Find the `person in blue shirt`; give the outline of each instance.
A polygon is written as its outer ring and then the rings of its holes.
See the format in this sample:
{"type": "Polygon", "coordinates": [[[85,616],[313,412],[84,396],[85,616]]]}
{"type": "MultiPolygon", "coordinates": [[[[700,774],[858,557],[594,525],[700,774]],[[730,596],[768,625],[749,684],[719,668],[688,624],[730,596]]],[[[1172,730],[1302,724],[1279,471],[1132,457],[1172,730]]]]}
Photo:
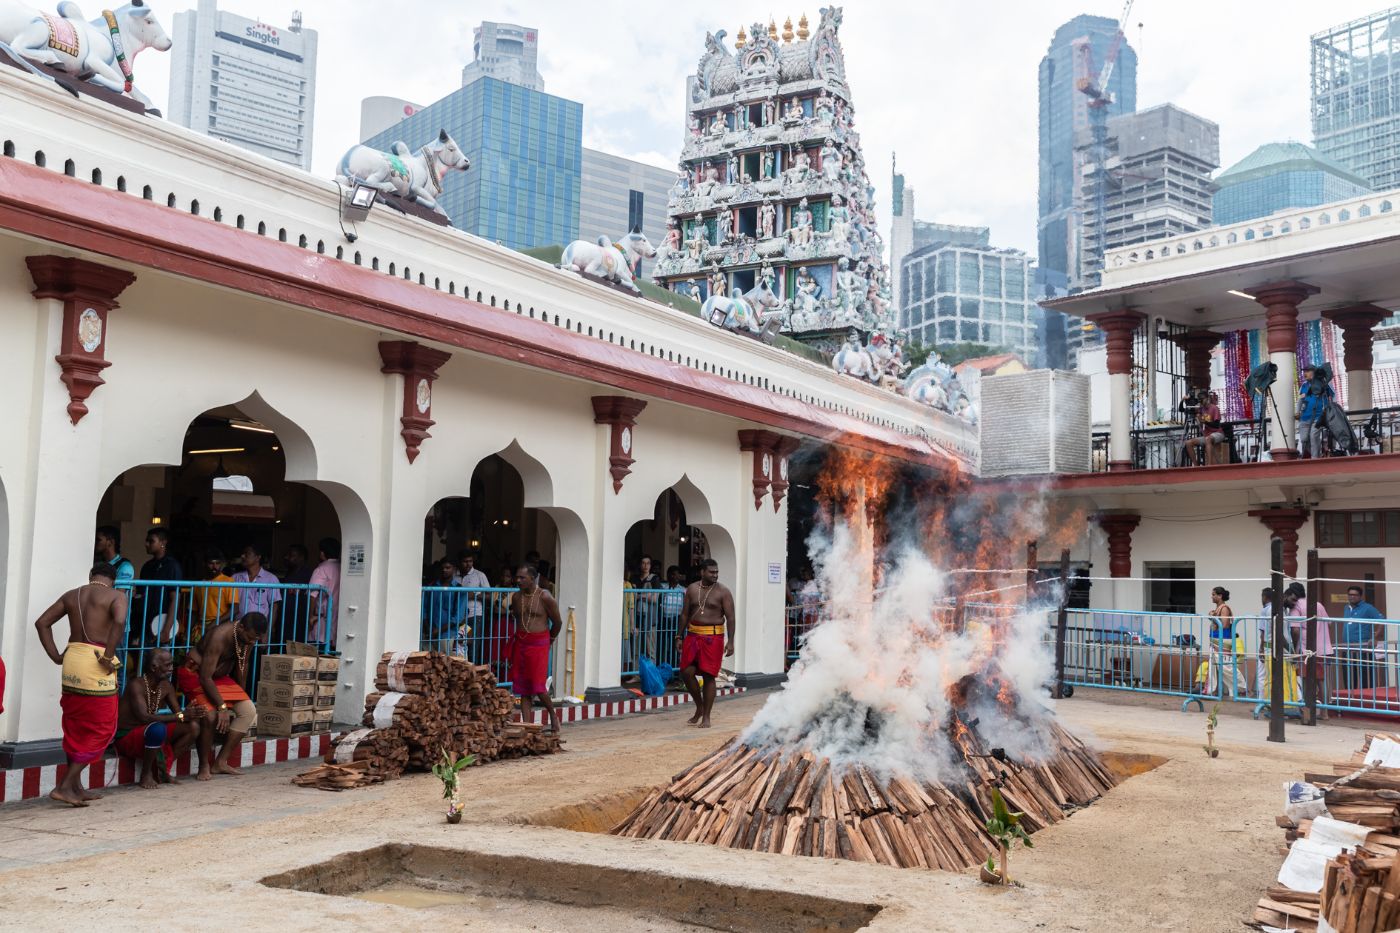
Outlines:
{"type": "Polygon", "coordinates": [[[1347,686],[1365,688],[1375,685],[1375,672],[1377,665],[1374,649],[1377,643],[1385,640],[1383,626],[1373,622],[1384,618],[1378,609],[1364,599],[1363,587],[1352,584],[1347,591],[1347,604],[1344,609],[1344,618],[1348,620],[1343,627],[1342,641],[1346,644],[1343,653],[1347,686]]]}
{"type": "Polygon", "coordinates": [[[424,591],[422,595],[422,622],[421,643],[424,650],[438,650],[448,653],[453,652],[465,613],[466,594],[452,584],[458,568],[452,560],[445,558],[439,562],[439,579],[435,581],[433,589],[424,591]]]}
{"type": "Polygon", "coordinates": [[[1325,423],[1326,412],[1335,397],[1326,370],[1309,368],[1304,370],[1303,379],[1298,406],[1298,431],[1303,458],[1320,458],[1327,454],[1325,423]]]}
{"type": "Polygon", "coordinates": [[[98,560],[105,561],[114,567],[116,574],[116,583],[120,585],[132,581],[135,577],[135,570],[131,562],[120,554],[120,532],[116,526],[104,525],[96,529],[95,542],[95,553],[98,560]]]}

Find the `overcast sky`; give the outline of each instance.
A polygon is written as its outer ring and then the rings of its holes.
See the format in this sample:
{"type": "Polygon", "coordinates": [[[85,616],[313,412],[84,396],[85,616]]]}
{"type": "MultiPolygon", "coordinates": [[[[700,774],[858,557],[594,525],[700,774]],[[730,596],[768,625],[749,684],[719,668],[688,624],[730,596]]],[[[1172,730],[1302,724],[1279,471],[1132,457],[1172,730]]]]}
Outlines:
{"type": "MultiPolygon", "coordinates": [[[[643,3],[618,0],[448,3],[419,0],[221,0],[219,7],[284,28],[293,9],[303,10],[305,26],[320,32],[313,170],[328,176],[341,153],[357,140],[360,99],[381,93],[429,104],[459,87],[461,66],[471,59],[471,29],[485,19],[539,28],[546,91],[584,103],[584,145],[673,168],[684,127],[684,80],[697,64],[706,31],[725,29],[729,47],[740,26],[769,15],[798,19],[804,9],[717,0],[701,3],[643,3]]],[[[994,244],[1035,251],[1037,176],[1037,68],[1056,26],[1082,12],[1118,17],[1122,4],[1032,0],[863,2],[846,3],[841,35],[859,130],[882,218],[888,219],[890,152],[916,191],[919,219],[991,226],[994,244]]],[[[1293,139],[1312,142],[1308,117],[1309,35],[1385,8],[1374,0],[1137,0],[1126,36],[1139,55],[1138,108],[1170,101],[1221,124],[1222,165],[1228,166],[1265,142],[1293,139]]],[[[169,57],[148,50],[137,65],[139,84],[162,107],[168,101],[169,57]]],[[[164,22],[187,1],[149,0],[164,22]]],[[[805,10],[813,29],[819,19],[818,2],[805,10]]]]}

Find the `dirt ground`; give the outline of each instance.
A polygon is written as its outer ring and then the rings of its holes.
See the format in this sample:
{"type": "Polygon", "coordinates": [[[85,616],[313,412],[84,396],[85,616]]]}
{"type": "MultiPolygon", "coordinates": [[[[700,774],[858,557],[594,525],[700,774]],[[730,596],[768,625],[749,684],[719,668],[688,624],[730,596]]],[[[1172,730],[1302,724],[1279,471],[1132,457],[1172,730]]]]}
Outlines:
{"type": "Polygon", "coordinates": [[[568,728],[566,755],[497,763],[465,773],[466,822],[445,826],[440,786],[430,775],[415,775],[383,786],[336,794],[290,786],[288,779],[306,763],[261,767],[238,777],[156,790],[118,789],[87,810],[59,809],[40,801],[0,807],[0,928],[30,930],[91,924],[117,931],[168,923],[177,904],[244,930],[391,930],[429,926],[449,929],[592,931],[598,924],[583,910],[576,925],[557,906],[502,914],[415,908],[266,887],[258,879],[385,843],[409,843],[693,878],[881,905],[869,931],[922,930],[1239,931],[1279,866],[1281,782],[1348,756],[1363,741],[1364,723],[1332,722],[1310,730],[1290,721],[1285,745],[1266,742],[1267,726],[1231,709],[1217,731],[1222,756],[1209,760],[1202,751],[1205,717],[1169,701],[1082,690],[1058,706],[1064,723],[1101,748],[1168,758],[1160,768],[1130,779],[1100,802],[1034,837],[1035,849],[1014,853],[1011,872],[1026,887],[1003,890],[980,886],[975,875],[926,872],[611,837],[519,823],[533,814],[664,781],[742,727],[766,698],[762,693],[720,702],[711,732],[686,727],[686,707],[568,728]]]}

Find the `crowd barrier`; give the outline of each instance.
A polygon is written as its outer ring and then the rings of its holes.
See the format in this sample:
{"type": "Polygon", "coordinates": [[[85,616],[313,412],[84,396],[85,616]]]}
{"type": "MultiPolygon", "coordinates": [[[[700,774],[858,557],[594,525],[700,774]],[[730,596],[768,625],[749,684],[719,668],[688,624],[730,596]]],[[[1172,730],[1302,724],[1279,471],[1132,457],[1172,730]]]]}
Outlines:
{"type": "Polygon", "coordinates": [[[674,669],[679,669],[680,652],[675,640],[678,634],[685,595],[684,588],[642,589],[628,587],[623,590],[621,665],[623,676],[639,675],[638,659],[644,656],[659,665],[668,665],[674,669]]]}
{"type": "Polygon", "coordinates": [[[453,586],[423,586],[421,602],[419,650],[436,650],[465,658],[475,664],[489,666],[500,685],[510,686],[507,644],[514,629],[509,600],[518,590],[514,588],[473,588],[453,586]]]}
{"type": "Polygon", "coordinates": [[[269,616],[269,635],[256,653],[250,694],[256,690],[262,655],[285,653],[288,641],[315,643],[322,654],[331,651],[331,626],[325,623],[336,616],[331,593],[320,585],[130,580],[117,586],[129,595],[124,640],[117,650],[123,657],[120,686],[125,689],[126,678],[144,673],[150,653],[160,647],[174,652],[177,662],[219,622],[237,618],[251,611],[262,611],[269,616]],[[171,630],[170,638],[160,639],[168,624],[171,630]]]}
{"type": "MultiPolygon", "coordinates": [[[[1072,685],[1182,697],[1184,710],[1190,703],[1233,702],[1253,704],[1256,719],[1270,705],[1271,620],[1260,616],[1238,616],[1226,622],[1207,615],[1100,610],[1068,610],[1065,640],[1065,682],[1072,685]]],[[[1400,621],[1317,619],[1321,652],[1316,655],[1318,709],[1384,716],[1400,715],[1400,621]]],[[[1304,705],[1303,681],[1309,656],[1301,649],[1308,618],[1292,615],[1285,619],[1284,697],[1287,708],[1298,709],[1304,705]]],[[[1045,637],[1052,643],[1056,635],[1052,624],[1045,637]]]]}

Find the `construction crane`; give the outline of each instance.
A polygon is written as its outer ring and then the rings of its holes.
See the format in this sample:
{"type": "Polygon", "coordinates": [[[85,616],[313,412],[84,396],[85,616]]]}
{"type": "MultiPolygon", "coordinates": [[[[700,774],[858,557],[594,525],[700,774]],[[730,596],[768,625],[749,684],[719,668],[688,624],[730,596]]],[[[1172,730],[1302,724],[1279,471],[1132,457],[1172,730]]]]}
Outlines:
{"type": "Polygon", "coordinates": [[[1086,95],[1091,135],[1091,154],[1093,162],[1095,218],[1098,229],[1097,257],[1101,277],[1106,243],[1106,224],[1105,211],[1107,176],[1105,165],[1107,158],[1107,125],[1108,108],[1114,101],[1109,85],[1124,39],[1125,31],[1135,0],[1125,0],[1117,29],[1106,51],[1101,71],[1093,78],[1092,47],[1088,38],[1081,39],[1076,44],[1079,60],[1079,74],[1075,81],[1076,90],[1086,95]]]}

